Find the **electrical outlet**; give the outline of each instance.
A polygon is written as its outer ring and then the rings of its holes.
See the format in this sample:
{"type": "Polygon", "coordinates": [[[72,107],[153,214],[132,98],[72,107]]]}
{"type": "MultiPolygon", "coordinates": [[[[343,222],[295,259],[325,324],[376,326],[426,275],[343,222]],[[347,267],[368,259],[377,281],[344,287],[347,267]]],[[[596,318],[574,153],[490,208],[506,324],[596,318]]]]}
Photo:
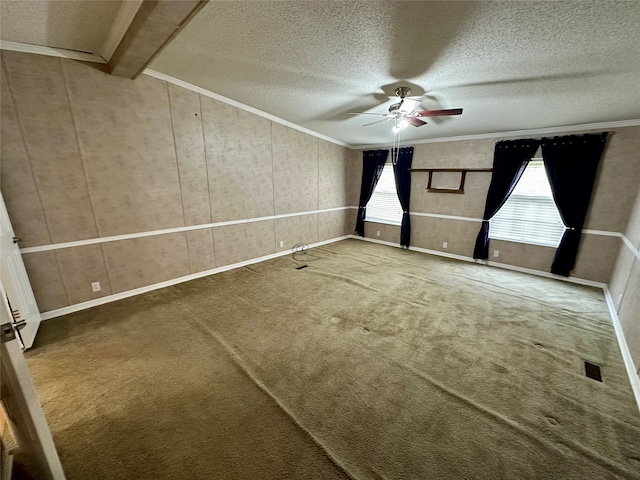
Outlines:
{"type": "Polygon", "coordinates": [[[99,292],[101,289],[100,282],[92,282],[91,284],[92,292],[99,292]]]}
{"type": "Polygon", "coordinates": [[[493,255],[493,257],[499,257],[499,252],[498,250],[494,250],[493,255]]]}
{"type": "Polygon", "coordinates": [[[376,236],[380,237],[378,236],[380,236],[380,231],[376,231],[376,236]]]}
{"type": "Polygon", "coordinates": [[[443,242],[442,247],[445,249],[449,248],[448,247],[448,242],[443,242]]]}
{"type": "Polygon", "coordinates": [[[623,294],[619,294],[617,301],[618,306],[619,306],[623,298],[623,294]]]}
{"type": "Polygon", "coordinates": [[[281,248],[284,247],[284,241],[281,240],[279,243],[279,245],[281,248]]]}

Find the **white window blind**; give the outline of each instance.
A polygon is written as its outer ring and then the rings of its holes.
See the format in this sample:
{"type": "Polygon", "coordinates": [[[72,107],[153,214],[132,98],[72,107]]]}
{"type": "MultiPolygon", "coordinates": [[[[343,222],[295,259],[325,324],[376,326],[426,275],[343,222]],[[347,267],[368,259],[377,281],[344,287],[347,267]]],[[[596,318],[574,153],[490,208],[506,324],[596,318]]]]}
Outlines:
{"type": "Polygon", "coordinates": [[[366,207],[366,216],[365,220],[374,222],[385,223],[389,223],[399,225],[401,224],[403,211],[398,198],[396,190],[394,173],[392,164],[385,164],[383,171],[370,200],[366,207]]]}
{"type": "Polygon", "coordinates": [[[558,246],[565,229],[552,196],[550,185],[543,164],[542,160],[534,160],[529,163],[511,195],[500,210],[490,221],[489,237],[493,239],[499,239],[554,247],[558,246]]]}

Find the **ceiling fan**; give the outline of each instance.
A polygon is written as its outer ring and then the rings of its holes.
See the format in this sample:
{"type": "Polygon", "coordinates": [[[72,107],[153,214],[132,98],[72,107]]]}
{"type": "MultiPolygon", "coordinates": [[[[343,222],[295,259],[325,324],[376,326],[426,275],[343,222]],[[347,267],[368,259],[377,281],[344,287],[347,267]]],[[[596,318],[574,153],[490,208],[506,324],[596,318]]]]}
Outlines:
{"type": "Polygon", "coordinates": [[[400,98],[400,102],[392,104],[389,108],[388,113],[351,112],[350,114],[359,115],[373,115],[382,116],[385,118],[363,125],[366,126],[388,121],[395,121],[393,129],[395,133],[410,125],[415,127],[419,127],[428,123],[420,118],[426,117],[445,116],[462,114],[463,108],[436,110],[417,110],[422,101],[405,97],[411,95],[411,89],[407,87],[399,87],[394,92],[396,96],[400,98]]]}

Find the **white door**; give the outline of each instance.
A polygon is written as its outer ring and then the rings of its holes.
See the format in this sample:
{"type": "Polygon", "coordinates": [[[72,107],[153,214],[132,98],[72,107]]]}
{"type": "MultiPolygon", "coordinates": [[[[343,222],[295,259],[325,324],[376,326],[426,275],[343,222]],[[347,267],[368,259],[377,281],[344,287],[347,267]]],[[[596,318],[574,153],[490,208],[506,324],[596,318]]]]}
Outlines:
{"type": "Polygon", "coordinates": [[[10,306],[14,323],[21,325],[19,332],[19,339],[25,349],[30,348],[33,344],[41,319],[36,302],[24,265],[3,198],[0,193],[0,278],[5,290],[10,306]]]}
{"type": "Polygon", "coordinates": [[[11,326],[13,320],[6,299],[5,291],[0,283],[0,334],[1,338],[0,342],[1,396],[4,407],[10,421],[11,429],[15,437],[21,452],[31,460],[31,464],[40,471],[36,472],[38,478],[49,480],[64,480],[65,476],[45,417],[37,397],[31,377],[26,364],[22,350],[11,326]]]}

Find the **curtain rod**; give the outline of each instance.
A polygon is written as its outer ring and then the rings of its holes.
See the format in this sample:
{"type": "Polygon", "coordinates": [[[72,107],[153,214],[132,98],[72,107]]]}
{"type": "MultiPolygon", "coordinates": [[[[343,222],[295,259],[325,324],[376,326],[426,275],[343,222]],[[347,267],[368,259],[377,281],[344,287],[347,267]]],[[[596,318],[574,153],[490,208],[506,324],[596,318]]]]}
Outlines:
{"type": "MultiPolygon", "coordinates": [[[[565,135],[557,135],[527,136],[526,139],[536,139],[549,138],[563,136],[581,135],[585,135],[589,134],[594,135],[605,133],[609,136],[623,132],[620,130],[607,130],[605,131],[590,133],[592,131],[586,131],[582,133],[569,133],[565,135]]],[[[496,139],[494,143],[502,142],[503,141],[518,140],[511,137],[505,138],[496,139]]]]}

